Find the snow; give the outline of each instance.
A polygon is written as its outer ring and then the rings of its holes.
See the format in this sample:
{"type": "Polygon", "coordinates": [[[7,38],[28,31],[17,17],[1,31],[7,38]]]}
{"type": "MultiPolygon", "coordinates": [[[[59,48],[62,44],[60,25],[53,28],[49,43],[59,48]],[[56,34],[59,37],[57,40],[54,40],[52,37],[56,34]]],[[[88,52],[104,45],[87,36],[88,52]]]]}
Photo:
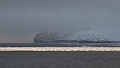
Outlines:
{"type": "Polygon", "coordinates": [[[69,39],[74,40],[85,40],[98,41],[120,41],[120,32],[118,31],[113,30],[115,31],[111,30],[111,31],[104,30],[92,29],[87,29],[89,30],[81,30],[74,32],[72,36],[70,37],[69,38],[69,39]]]}
{"type": "Polygon", "coordinates": [[[59,33],[61,32],[43,32],[42,34],[42,32],[36,35],[35,39],[33,40],[36,42],[53,42],[57,40],[75,40],[79,41],[83,40],[88,41],[120,41],[120,31],[116,31],[115,29],[109,29],[109,30],[104,28],[98,29],[91,29],[85,28],[87,29],[83,28],[76,31],[66,33],[68,32],[59,33]]]}

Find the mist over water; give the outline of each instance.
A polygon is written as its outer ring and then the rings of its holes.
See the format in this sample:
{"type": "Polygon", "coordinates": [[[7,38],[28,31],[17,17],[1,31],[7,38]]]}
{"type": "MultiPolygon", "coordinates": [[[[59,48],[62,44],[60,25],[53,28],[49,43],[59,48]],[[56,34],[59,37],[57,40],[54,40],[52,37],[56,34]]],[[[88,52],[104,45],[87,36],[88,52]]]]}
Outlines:
{"type": "MultiPolygon", "coordinates": [[[[33,42],[35,35],[42,31],[57,32],[72,32],[76,34],[74,35],[81,34],[79,35],[90,34],[97,34],[109,37],[112,36],[119,36],[120,34],[120,26],[119,28],[120,22],[120,6],[119,8],[120,1],[118,0],[33,0],[1,0],[0,3],[0,43],[5,42],[17,42],[21,43],[26,42],[33,42]]],[[[120,38],[118,37],[117,40],[119,40],[120,38]]]]}

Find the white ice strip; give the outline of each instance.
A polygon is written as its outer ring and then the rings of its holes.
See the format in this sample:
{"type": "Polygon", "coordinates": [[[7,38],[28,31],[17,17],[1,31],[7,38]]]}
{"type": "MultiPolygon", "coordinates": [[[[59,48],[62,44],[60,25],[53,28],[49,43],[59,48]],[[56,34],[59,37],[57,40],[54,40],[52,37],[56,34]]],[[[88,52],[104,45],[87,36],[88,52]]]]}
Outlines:
{"type": "Polygon", "coordinates": [[[120,51],[120,47],[0,47],[0,51],[120,51]]]}

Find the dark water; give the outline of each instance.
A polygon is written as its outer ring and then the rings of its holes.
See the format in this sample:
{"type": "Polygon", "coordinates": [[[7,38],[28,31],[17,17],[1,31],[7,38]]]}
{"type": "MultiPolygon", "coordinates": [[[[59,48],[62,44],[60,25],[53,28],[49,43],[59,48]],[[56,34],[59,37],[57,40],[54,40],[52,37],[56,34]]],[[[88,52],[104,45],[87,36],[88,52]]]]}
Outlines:
{"type": "Polygon", "coordinates": [[[120,68],[120,52],[0,52],[0,68],[120,68]]]}
{"type": "Polygon", "coordinates": [[[78,47],[87,46],[98,47],[102,47],[100,46],[105,47],[119,47],[120,45],[120,43],[0,43],[0,47],[78,47]]]}

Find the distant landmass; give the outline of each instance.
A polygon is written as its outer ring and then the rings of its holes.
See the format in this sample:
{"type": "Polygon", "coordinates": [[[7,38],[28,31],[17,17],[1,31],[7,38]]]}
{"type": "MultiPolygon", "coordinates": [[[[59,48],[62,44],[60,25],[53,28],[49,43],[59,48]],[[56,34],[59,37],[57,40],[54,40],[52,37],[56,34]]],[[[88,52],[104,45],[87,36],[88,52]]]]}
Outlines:
{"type": "Polygon", "coordinates": [[[107,36],[103,35],[90,33],[82,32],[77,31],[79,32],[64,33],[54,32],[41,32],[35,36],[34,41],[34,43],[119,43],[120,41],[118,38],[120,38],[118,36],[120,35],[118,35],[116,39],[116,34],[114,38],[113,35],[105,35],[107,36]]]}
{"type": "Polygon", "coordinates": [[[83,30],[80,30],[72,32],[57,32],[43,31],[37,34],[34,38],[34,42],[32,43],[0,43],[0,47],[81,47],[85,46],[90,47],[88,46],[93,47],[120,47],[120,32],[112,32],[111,30],[111,33],[104,32],[94,33],[92,33],[96,30],[85,29],[81,29],[83,30]]]}

